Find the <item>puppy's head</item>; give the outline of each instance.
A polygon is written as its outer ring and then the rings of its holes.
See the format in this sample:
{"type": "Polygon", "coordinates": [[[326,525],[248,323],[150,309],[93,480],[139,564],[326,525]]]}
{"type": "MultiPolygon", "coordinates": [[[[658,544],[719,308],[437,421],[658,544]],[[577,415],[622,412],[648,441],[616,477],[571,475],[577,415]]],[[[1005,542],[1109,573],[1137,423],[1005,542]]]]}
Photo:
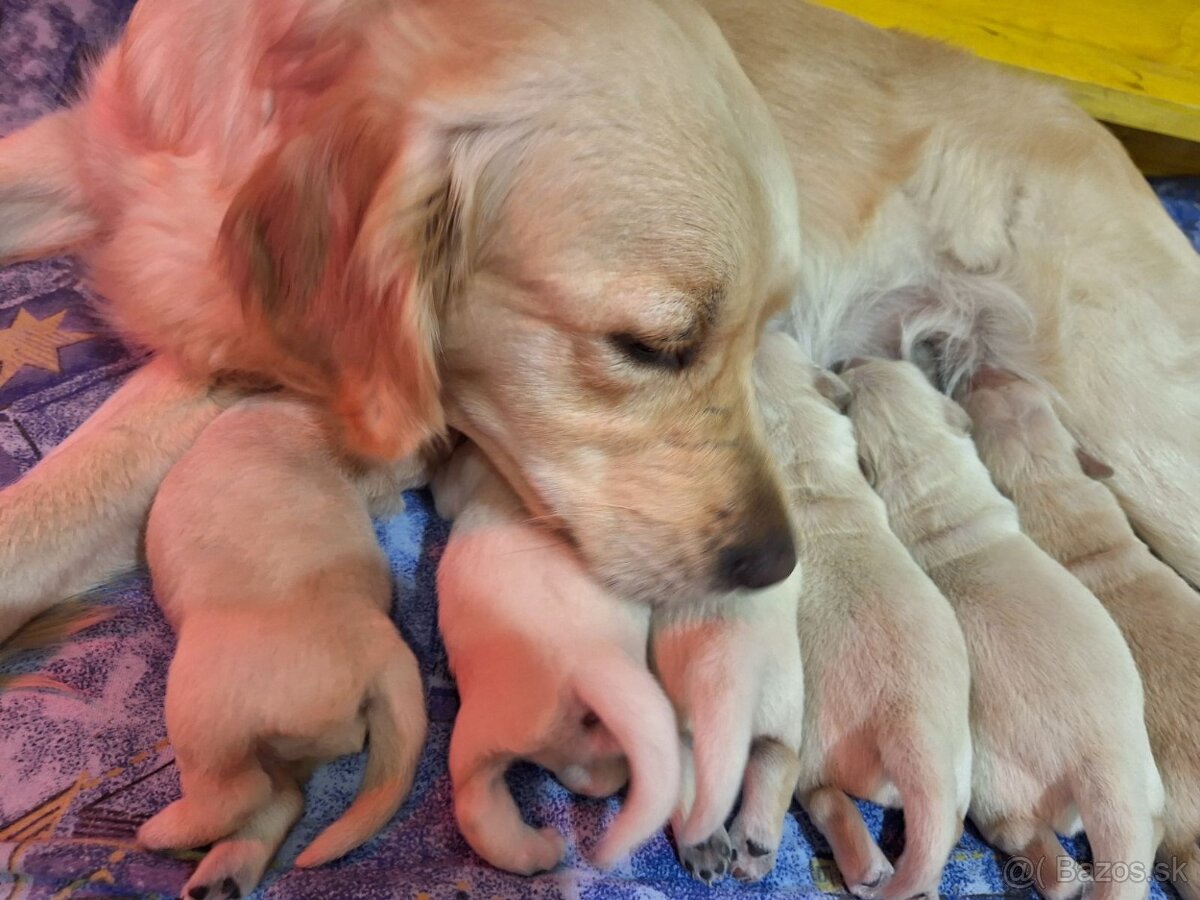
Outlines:
{"type": "Polygon", "coordinates": [[[1113,476],[1112,469],[1079,448],[1073,438],[1054,413],[1050,400],[1044,391],[1010,373],[985,367],[974,376],[961,403],[973,421],[972,432],[977,449],[999,489],[1007,495],[1022,481],[1046,483],[1079,475],[1081,471],[1090,477],[1101,480],[1113,476]]]}
{"type": "Polygon", "coordinates": [[[888,478],[953,447],[958,451],[964,441],[969,444],[970,419],[960,406],[936,389],[917,366],[906,361],[875,359],[854,359],[838,367],[841,376],[853,393],[847,411],[853,423],[863,470],[869,481],[888,478]]]}
{"type": "Polygon", "coordinates": [[[768,435],[768,445],[789,493],[795,489],[798,475],[810,488],[814,477],[823,477],[832,470],[852,465],[855,458],[855,445],[851,427],[844,415],[852,396],[850,389],[839,376],[810,362],[795,339],[780,331],[764,335],[755,360],[755,388],[759,411],[768,435]],[[815,461],[822,475],[816,476],[812,465],[815,461]],[[808,469],[803,473],[797,466],[808,469]]]}
{"type": "Polygon", "coordinates": [[[306,114],[294,138],[242,189],[225,225],[224,248],[277,370],[295,387],[327,395],[352,449],[376,457],[398,456],[450,424],[484,448],[534,513],[562,525],[600,579],[625,597],[668,601],[697,597],[716,589],[763,586],[785,578],[796,561],[788,522],[751,402],[751,365],[761,328],[795,288],[799,243],[795,188],[780,136],[712,21],[688,4],[537,1],[515,13],[506,3],[381,4],[346,72],[306,114]]]}

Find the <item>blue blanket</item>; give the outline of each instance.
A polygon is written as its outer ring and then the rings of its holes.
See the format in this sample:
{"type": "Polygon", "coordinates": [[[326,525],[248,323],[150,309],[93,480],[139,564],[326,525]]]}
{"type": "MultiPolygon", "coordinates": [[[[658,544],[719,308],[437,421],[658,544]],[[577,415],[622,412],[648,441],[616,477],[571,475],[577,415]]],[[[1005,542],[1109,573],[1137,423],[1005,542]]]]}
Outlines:
{"type": "MultiPolygon", "coordinates": [[[[96,601],[114,607],[116,616],[79,634],[51,653],[0,663],[0,672],[42,674],[59,680],[68,691],[11,690],[0,695],[0,898],[175,897],[198,855],[165,856],[142,852],[133,842],[135,827],[177,795],[178,780],[162,717],[164,680],[174,641],[140,574],[98,592],[96,601]]],[[[586,863],[598,836],[615,812],[617,802],[576,799],[531,765],[514,768],[509,781],[529,821],[554,825],[569,837],[570,853],[555,873],[526,880],[492,870],[475,857],[457,833],[451,811],[445,752],[458,700],[436,628],[434,574],[446,533],[424,492],[412,492],[404,514],[376,524],[396,579],[395,620],[421,660],[432,726],[412,798],[380,836],[336,864],[314,871],[292,870],[290,860],[349,803],[361,774],[363,758],[345,758],[320,770],[308,788],[306,812],[257,896],[283,898],[675,898],[730,894],[797,897],[844,892],[827,847],[799,811],[789,815],[776,873],[757,887],[742,887],[728,880],[710,891],[689,879],[676,863],[666,836],[660,835],[615,872],[599,873],[586,863]]],[[[15,479],[75,428],[138,363],[92,317],[76,269],[68,259],[0,269],[0,486],[15,479]]],[[[119,30],[132,5],[128,0],[0,0],[0,135],[69,100],[82,65],[119,30]]],[[[1028,889],[1011,862],[997,856],[968,830],[947,867],[941,892],[953,896],[1027,895],[1028,889]]],[[[1168,207],[1200,249],[1200,182],[1165,182],[1157,186],[1168,207]]],[[[902,817],[863,805],[871,828],[893,858],[902,844],[902,817]]]]}

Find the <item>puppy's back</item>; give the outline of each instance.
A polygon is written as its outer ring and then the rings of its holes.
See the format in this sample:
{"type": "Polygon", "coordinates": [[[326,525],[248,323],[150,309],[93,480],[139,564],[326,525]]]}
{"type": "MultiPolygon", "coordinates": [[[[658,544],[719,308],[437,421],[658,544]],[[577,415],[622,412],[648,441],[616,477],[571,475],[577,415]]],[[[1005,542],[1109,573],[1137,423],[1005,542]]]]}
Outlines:
{"type": "MultiPolygon", "coordinates": [[[[1025,697],[1039,696],[1039,708],[1050,715],[1038,726],[1058,734],[1052,743],[1066,755],[1088,749],[1079,745],[1082,734],[1101,735],[1109,728],[1137,727],[1142,702],[1140,683],[1130,654],[1114,623],[1090,592],[1019,530],[1014,508],[995,488],[966,433],[965,413],[926,382],[918,370],[908,363],[873,361],[844,373],[855,394],[850,410],[860,443],[898,536],[952,604],[962,626],[972,664],[972,677],[987,684],[1010,686],[1004,691],[992,691],[989,700],[1006,708],[991,715],[1019,722],[1030,713],[1025,697]],[[1107,685],[1111,692],[1101,697],[1096,686],[1107,685]],[[1087,707],[1087,723],[1080,715],[1087,707]]],[[[1027,750],[1040,753],[1047,743],[1039,737],[1027,750]]]]}

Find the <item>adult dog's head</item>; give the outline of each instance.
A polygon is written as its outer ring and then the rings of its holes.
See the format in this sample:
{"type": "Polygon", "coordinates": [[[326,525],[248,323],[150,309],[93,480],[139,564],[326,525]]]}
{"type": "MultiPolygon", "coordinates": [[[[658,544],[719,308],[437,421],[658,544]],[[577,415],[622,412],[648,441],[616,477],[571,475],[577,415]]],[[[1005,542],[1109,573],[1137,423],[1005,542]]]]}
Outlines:
{"type": "Polygon", "coordinates": [[[222,229],[222,249],[243,291],[251,320],[268,335],[286,381],[329,396],[351,448],[374,458],[399,457],[451,425],[479,442],[536,513],[564,526],[596,573],[624,595],[655,601],[684,600],[718,588],[763,586],[783,579],[796,563],[787,519],[751,404],[751,365],[762,325],[794,289],[798,248],[795,188],[780,136],[712,21],[685,0],[575,0],[401,2],[313,0],[314,19],[301,16],[289,36],[314,62],[310,71],[285,67],[298,100],[279,94],[292,135],[240,191],[222,229]]]}

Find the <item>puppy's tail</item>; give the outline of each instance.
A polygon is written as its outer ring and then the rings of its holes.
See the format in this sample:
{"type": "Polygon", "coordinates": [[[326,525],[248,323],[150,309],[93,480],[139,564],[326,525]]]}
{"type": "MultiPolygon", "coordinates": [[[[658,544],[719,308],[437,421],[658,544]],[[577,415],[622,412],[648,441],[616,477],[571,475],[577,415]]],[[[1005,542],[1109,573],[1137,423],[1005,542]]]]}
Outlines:
{"type": "Polygon", "coordinates": [[[1157,803],[1145,785],[1133,783],[1144,762],[1110,759],[1079,767],[1080,775],[1073,785],[1075,799],[1092,852],[1095,874],[1091,900],[1143,900],[1148,890],[1148,876],[1131,877],[1129,873],[1149,873],[1152,869],[1156,849],[1158,824],[1161,813],[1161,792],[1157,803]]]}
{"type": "Polygon", "coordinates": [[[689,665],[685,685],[687,696],[682,704],[690,720],[695,773],[695,800],[679,834],[675,836],[680,846],[692,846],[705,840],[721,827],[732,810],[747,766],[752,737],[753,717],[760,688],[758,675],[745,670],[745,655],[713,642],[689,665]]]}
{"type": "Polygon", "coordinates": [[[373,683],[367,698],[367,721],[370,744],[365,774],[357,796],[343,815],[324,830],[297,858],[296,865],[302,868],[314,867],[340,857],[365,842],[389,821],[408,794],[424,744],[427,725],[423,687],[416,659],[409,648],[397,635],[389,661],[373,683]]]}
{"type": "Polygon", "coordinates": [[[581,701],[591,708],[613,735],[629,761],[631,786],[622,809],[597,849],[594,861],[600,868],[608,868],[627,855],[664,825],[678,800],[680,780],[680,755],[678,731],[672,706],[648,669],[619,652],[605,656],[598,664],[586,668],[575,680],[573,686],[581,701]]]}
{"type": "Polygon", "coordinates": [[[960,835],[965,809],[959,807],[959,785],[953,753],[943,734],[929,728],[917,728],[881,741],[880,751],[883,767],[901,794],[905,825],[905,847],[896,864],[895,873],[883,888],[883,896],[889,900],[903,900],[918,895],[936,895],[944,866],[960,835]],[[922,735],[933,735],[933,740],[921,740],[922,735]]]}

